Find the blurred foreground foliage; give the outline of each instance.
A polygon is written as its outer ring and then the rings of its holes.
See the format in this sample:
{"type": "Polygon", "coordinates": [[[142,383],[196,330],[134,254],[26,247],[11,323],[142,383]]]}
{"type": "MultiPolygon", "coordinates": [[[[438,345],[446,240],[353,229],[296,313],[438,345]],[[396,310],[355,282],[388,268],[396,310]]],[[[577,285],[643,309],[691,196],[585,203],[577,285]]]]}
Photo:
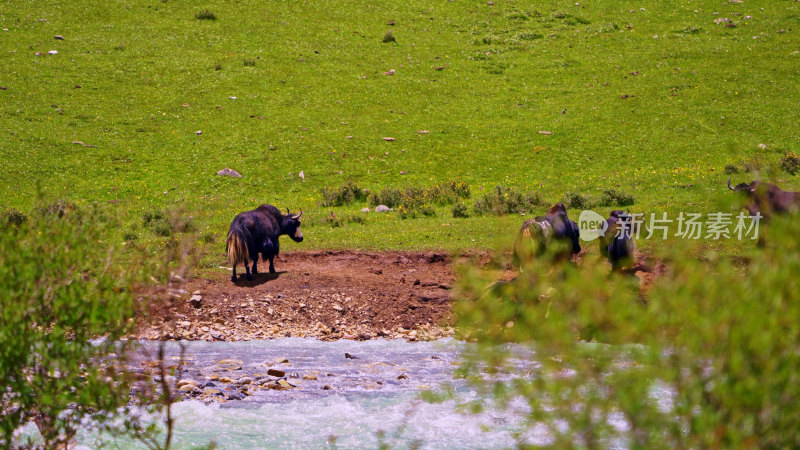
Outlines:
{"type": "Polygon", "coordinates": [[[31,447],[54,448],[71,444],[79,428],[88,424],[113,436],[126,434],[155,443],[160,430],[155,424],[142,422],[131,407],[131,388],[143,393],[137,399],[144,408],[136,411],[157,412],[174,398],[164,398],[158,386],[145,386],[125,364],[135,342],[124,339],[134,328],[134,316],[146,312],[147,301],[157,295],[177,272],[182,274],[191,263],[193,250],[183,237],[171,236],[161,249],[121,240],[119,233],[120,218],[107,208],[92,206],[80,207],[62,200],[36,209],[22,220],[0,220],[0,447],[31,447]],[[33,422],[42,436],[21,443],[15,435],[21,427],[33,422]]]}
{"type": "MultiPolygon", "coordinates": [[[[800,226],[795,217],[776,217],[763,231],[759,246],[747,245],[743,257],[734,261],[685,241],[671,242],[662,257],[668,269],[651,284],[642,288],[637,277],[608,274],[608,264],[589,255],[580,263],[554,267],[546,256],[533,262],[511,281],[496,282],[497,274],[468,265],[461,267],[457,318],[465,338],[474,341],[460,369],[461,373],[506,408],[518,399],[524,400],[527,430],[516,435],[521,447],[543,444],[530,439],[546,430],[546,447],[712,448],[800,448],[800,352],[798,334],[800,327],[800,226]]],[[[483,403],[473,405],[479,411],[483,403]]]]}

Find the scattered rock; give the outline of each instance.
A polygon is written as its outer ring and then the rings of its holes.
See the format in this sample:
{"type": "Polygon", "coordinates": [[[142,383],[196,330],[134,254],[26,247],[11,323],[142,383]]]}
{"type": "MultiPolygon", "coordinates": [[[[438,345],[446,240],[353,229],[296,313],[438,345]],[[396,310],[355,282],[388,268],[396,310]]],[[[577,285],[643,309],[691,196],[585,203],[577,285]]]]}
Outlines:
{"type": "Polygon", "coordinates": [[[371,209],[367,207],[363,208],[362,208],[361,212],[367,213],[371,211],[371,209]]]}
{"type": "Polygon", "coordinates": [[[360,358],[350,354],[349,353],[345,353],[345,355],[344,355],[346,359],[360,359],[360,358]]]}
{"type": "Polygon", "coordinates": [[[418,130],[417,133],[420,134],[429,134],[429,131],[427,130],[418,130]]]}
{"type": "Polygon", "coordinates": [[[270,368],[267,372],[268,375],[276,377],[285,377],[285,371],[270,368]]]}
{"type": "Polygon", "coordinates": [[[247,385],[252,384],[253,380],[251,377],[243,377],[237,380],[236,379],[236,384],[239,385],[247,385]]]}
{"type": "Polygon", "coordinates": [[[279,357],[281,358],[277,358],[276,361],[278,363],[285,364],[289,364],[289,360],[288,359],[284,357],[279,357]]]}
{"type": "Polygon", "coordinates": [[[238,172],[232,169],[228,168],[225,168],[217,172],[217,175],[224,176],[228,176],[238,178],[242,178],[242,175],[238,172]]]}
{"type": "Polygon", "coordinates": [[[385,72],[383,72],[383,75],[390,76],[394,75],[395,71],[394,69],[390,69],[389,71],[385,72]]]}
{"type": "Polygon", "coordinates": [[[405,374],[400,374],[397,378],[398,380],[403,379],[408,379],[408,376],[405,374]]]}
{"type": "Polygon", "coordinates": [[[243,363],[241,360],[231,359],[224,359],[216,362],[216,365],[223,369],[230,370],[241,370],[243,363]]]}
{"type": "Polygon", "coordinates": [[[97,146],[93,145],[85,144],[84,142],[80,141],[72,141],[72,144],[80,145],[84,147],[97,148],[97,146]]]}
{"type": "Polygon", "coordinates": [[[243,400],[245,396],[242,392],[237,389],[233,388],[226,388],[223,392],[223,394],[226,400],[243,400]]]}
{"type": "Polygon", "coordinates": [[[765,144],[761,143],[759,145],[758,143],[758,148],[764,150],[768,148],[769,147],[765,144]]]}
{"type": "Polygon", "coordinates": [[[200,130],[196,131],[195,134],[199,136],[200,135],[202,135],[202,131],[200,130]]]}
{"type": "Polygon", "coordinates": [[[302,379],[307,380],[318,380],[317,375],[307,374],[303,376],[302,379]]]}
{"type": "Polygon", "coordinates": [[[56,50],[52,50],[48,51],[49,56],[50,55],[54,55],[58,54],[58,51],[56,50]]]}
{"type": "Polygon", "coordinates": [[[56,35],[55,34],[54,39],[59,40],[64,40],[64,37],[61,35],[56,35]]]}
{"type": "Polygon", "coordinates": [[[331,308],[339,312],[343,312],[343,308],[339,305],[335,304],[331,308]]]}
{"type": "Polygon", "coordinates": [[[295,387],[297,387],[291,384],[286,380],[284,379],[280,379],[276,381],[278,385],[285,389],[291,389],[295,387]]]}
{"type": "Polygon", "coordinates": [[[320,388],[323,390],[333,390],[333,387],[330,385],[325,385],[320,388]]]}
{"type": "Polygon", "coordinates": [[[538,131],[538,134],[543,135],[551,135],[552,133],[553,132],[542,130],[538,131]]]}
{"type": "Polygon", "coordinates": [[[190,305],[195,308],[200,308],[202,305],[202,295],[196,294],[194,294],[189,300],[190,305]]]}
{"type": "Polygon", "coordinates": [[[385,212],[390,211],[390,208],[388,206],[384,205],[379,205],[375,208],[375,212],[385,212]]]}

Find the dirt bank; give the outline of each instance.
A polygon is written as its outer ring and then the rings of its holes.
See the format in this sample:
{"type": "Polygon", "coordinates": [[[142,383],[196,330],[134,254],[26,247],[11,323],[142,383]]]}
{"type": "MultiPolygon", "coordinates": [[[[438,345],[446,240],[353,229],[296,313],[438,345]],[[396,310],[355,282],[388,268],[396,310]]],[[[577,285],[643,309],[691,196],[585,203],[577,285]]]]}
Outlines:
{"type": "MultiPolygon", "coordinates": [[[[327,340],[343,338],[364,339],[379,337],[418,339],[442,337],[451,334],[451,290],[454,280],[449,254],[441,253],[330,251],[284,253],[275,262],[276,274],[259,273],[251,282],[243,278],[235,283],[230,282],[230,271],[221,269],[211,277],[192,280],[174,286],[171,298],[152,307],[151,322],[142,326],[138,337],[152,339],[223,340],[244,340],[280,337],[315,337],[327,340]]],[[[265,270],[268,265],[259,263],[265,270]]]]}

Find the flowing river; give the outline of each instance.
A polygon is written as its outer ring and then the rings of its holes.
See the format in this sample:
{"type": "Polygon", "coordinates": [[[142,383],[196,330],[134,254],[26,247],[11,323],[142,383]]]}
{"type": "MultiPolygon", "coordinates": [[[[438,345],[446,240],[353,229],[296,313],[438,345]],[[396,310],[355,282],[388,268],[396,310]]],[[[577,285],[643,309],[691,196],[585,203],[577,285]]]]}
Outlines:
{"type": "MultiPolygon", "coordinates": [[[[551,439],[544,430],[525,428],[524,418],[527,408],[522,400],[503,409],[484,403],[485,409],[479,414],[469,414],[467,404],[480,399],[474,388],[455,375],[460,353],[466,344],[452,339],[424,342],[408,342],[404,340],[335,341],[330,342],[301,338],[284,338],[263,341],[223,342],[186,342],[186,365],[182,377],[205,381],[212,374],[258,379],[261,374],[273,368],[285,372],[287,381],[296,387],[288,390],[256,389],[240,400],[184,400],[173,406],[176,419],[173,448],[188,449],[214,442],[220,449],[241,449],[376,448],[385,443],[394,448],[462,449],[467,448],[515,448],[519,435],[529,444],[547,444],[551,439]],[[426,402],[419,397],[422,392],[439,390],[447,386],[454,395],[440,402],[426,402]],[[241,363],[220,373],[219,361],[237,361],[241,363]]],[[[93,449],[98,435],[84,429],[78,437],[79,443],[93,449]]],[[[169,360],[175,360],[179,354],[178,344],[171,341],[167,347],[169,360]]],[[[120,439],[116,444],[121,448],[145,448],[140,443],[120,439]]],[[[155,349],[156,343],[144,342],[144,348],[155,349]]],[[[626,427],[621,420],[613,426],[626,427]]],[[[536,364],[534,360],[520,364],[536,364]]],[[[222,389],[218,381],[214,387],[222,389]]]]}

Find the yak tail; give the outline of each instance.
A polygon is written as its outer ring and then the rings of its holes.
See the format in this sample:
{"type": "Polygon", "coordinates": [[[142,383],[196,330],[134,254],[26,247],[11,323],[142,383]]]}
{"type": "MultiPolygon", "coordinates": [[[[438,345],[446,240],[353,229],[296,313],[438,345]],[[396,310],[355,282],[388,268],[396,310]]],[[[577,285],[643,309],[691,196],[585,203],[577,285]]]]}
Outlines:
{"type": "Polygon", "coordinates": [[[249,254],[245,237],[241,229],[240,229],[234,225],[228,233],[226,249],[227,253],[228,263],[235,267],[239,263],[248,264],[249,260],[249,254]]]}

